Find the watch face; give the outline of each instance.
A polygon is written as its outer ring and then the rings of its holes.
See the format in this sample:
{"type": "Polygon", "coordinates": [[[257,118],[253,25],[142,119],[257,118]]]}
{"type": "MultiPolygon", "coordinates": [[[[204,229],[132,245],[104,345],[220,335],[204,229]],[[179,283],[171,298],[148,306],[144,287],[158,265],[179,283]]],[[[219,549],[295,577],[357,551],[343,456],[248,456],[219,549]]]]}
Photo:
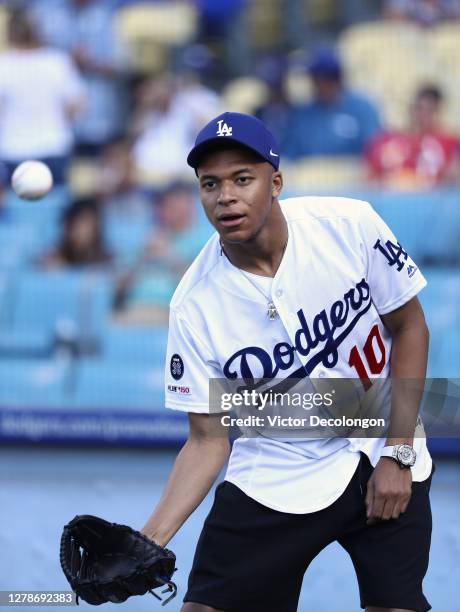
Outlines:
{"type": "Polygon", "coordinates": [[[398,460],[405,466],[410,466],[414,465],[415,461],[416,454],[414,450],[411,446],[407,445],[402,445],[398,448],[397,455],[398,460]]]}

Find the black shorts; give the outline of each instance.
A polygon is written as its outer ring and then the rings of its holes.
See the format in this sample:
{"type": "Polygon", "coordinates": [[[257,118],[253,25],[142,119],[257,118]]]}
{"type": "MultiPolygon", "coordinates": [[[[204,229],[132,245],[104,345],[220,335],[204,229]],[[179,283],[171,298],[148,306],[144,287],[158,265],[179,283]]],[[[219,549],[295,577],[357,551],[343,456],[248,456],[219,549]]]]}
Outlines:
{"type": "Polygon", "coordinates": [[[199,603],[230,612],[296,612],[304,573],[317,554],[332,542],[338,541],[350,555],[356,571],[360,593],[361,607],[369,606],[399,608],[423,612],[432,609],[422,591],[422,581],[427,570],[431,535],[431,513],[429,497],[431,477],[424,481],[413,483],[411,500],[405,513],[398,518],[367,527],[364,500],[367,482],[373,469],[367,457],[362,455],[359,466],[344,493],[329,507],[310,514],[292,514],[275,511],[253,500],[230,482],[225,481],[217,487],[213,506],[205,522],[197,547],[184,601],[199,603]]]}

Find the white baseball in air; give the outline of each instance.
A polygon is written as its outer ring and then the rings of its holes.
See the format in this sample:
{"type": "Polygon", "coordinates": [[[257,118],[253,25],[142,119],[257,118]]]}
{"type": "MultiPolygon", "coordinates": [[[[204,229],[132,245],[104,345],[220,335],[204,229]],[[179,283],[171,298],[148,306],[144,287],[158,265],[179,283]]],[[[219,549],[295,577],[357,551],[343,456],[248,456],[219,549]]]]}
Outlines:
{"type": "Polygon", "coordinates": [[[12,176],[11,182],[13,190],[21,199],[28,200],[38,200],[47,194],[51,189],[53,185],[53,179],[52,174],[48,166],[41,161],[30,160],[22,163],[16,168],[12,176]]]}

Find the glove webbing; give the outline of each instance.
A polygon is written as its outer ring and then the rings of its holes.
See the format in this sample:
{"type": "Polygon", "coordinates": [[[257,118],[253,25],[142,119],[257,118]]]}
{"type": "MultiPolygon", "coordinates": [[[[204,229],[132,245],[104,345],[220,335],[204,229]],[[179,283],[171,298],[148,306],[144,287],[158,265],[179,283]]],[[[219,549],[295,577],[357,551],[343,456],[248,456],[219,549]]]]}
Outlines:
{"type": "MultiPolygon", "coordinates": [[[[80,546],[77,542],[74,537],[71,537],[71,569],[72,575],[76,575],[80,578],[86,578],[86,565],[87,553],[84,549],[82,555],[80,552],[80,546]]],[[[169,592],[172,594],[163,601],[162,598],[151,589],[149,589],[149,593],[162,602],[162,607],[171,601],[176,596],[177,592],[177,587],[175,583],[157,576],[157,580],[168,587],[161,592],[163,594],[169,592]]],[[[125,588],[123,581],[118,580],[119,585],[125,588]]],[[[76,605],[79,605],[79,597],[76,593],[76,605]]]]}
{"type": "MultiPolygon", "coordinates": [[[[150,589],[149,592],[150,593],[156,598],[161,601],[162,601],[162,606],[166,605],[170,601],[176,596],[177,592],[177,587],[175,583],[171,581],[164,581],[163,583],[168,586],[167,587],[167,588],[160,592],[163,594],[169,592],[171,592],[171,596],[170,594],[163,602],[160,596],[156,594],[153,590],[150,589]]],[[[162,578],[156,578],[159,582],[162,578]]]]}

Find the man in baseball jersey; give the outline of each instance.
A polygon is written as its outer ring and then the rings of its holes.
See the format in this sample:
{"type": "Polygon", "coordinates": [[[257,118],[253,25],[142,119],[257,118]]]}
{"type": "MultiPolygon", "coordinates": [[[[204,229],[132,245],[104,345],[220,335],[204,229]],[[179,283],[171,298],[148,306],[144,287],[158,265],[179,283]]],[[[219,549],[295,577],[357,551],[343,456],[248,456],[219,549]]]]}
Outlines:
{"type": "MultiPolygon", "coordinates": [[[[331,197],[301,197],[279,201],[283,183],[277,144],[262,122],[248,115],[225,113],[213,120],[199,133],[187,162],[196,170],[204,211],[216,231],[183,277],[171,302],[166,368],[166,407],[189,413],[190,436],[178,456],[161,500],[142,531],[163,546],[167,543],[205,497],[229,455],[228,431],[219,417],[210,414],[209,379],[219,378],[231,380],[356,378],[368,391],[376,379],[425,379],[429,333],[416,295],[427,283],[418,268],[371,206],[364,201],[331,197]]],[[[433,465],[417,420],[420,394],[392,393],[390,433],[384,438],[310,438],[295,440],[266,436],[238,438],[233,444],[225,479],[216,489],[215,500],[200,537],[182,612],[295,612],[304,575],[311,560],[330,543],[337,540],[351,556],[359,583],[361,606],[369,612],[429,611],[430,607],[421,587],[427,569],[431,529],[429,490],[433,465]],[[410,425],[403,437],[392,424],[402,421],[410,425]]]]}

